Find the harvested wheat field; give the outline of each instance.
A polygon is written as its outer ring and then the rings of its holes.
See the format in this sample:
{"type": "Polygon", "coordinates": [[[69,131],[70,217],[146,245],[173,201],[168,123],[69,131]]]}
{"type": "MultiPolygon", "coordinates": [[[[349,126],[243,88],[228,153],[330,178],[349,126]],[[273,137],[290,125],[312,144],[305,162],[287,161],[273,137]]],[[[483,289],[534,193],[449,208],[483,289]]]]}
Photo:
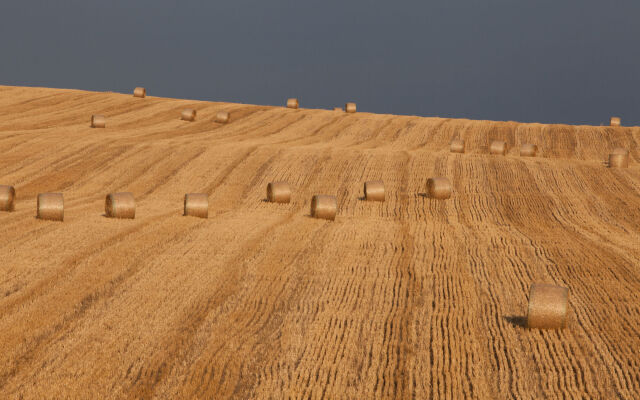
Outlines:
{"type": "Polygon", "coordinates": [[[249,398],[378,399],[385,398],[450,399],[575,398],[638,399],[640,382],[640,128],[549,125],[401,116],[167,99],[152,96],[4,86],[0,88],[0,184],[15,187],[14,211],[0,211],[0,399],[126,398],[193,399],[249,398]],[[528,289],[535,282],[569,288],[565,329],[527,329],[528,289]],[[105,213],[105,196],[125,191],[135,196],[135,219],[108,218],[105,213]],[[38,193],[61,193],[64,197],[64,221],[36,219],[38,193]],[[310,218],[310,201],[317,193],[337,197],[336,220],[310,218]],[[185,192],[208,195],[208,218],[185,217],[185,192]],[[429,198],[426,183],[430,177],[446,177],[453,187],[449,199],[429,198]],[[265,189],[270,182],[287,182],[291,191],[289,203],[268,202],[265,189]],[[384,185],[384,202],[364,200],[363,182],[380,180],[384,185]],[[607,168],[608,155],[616,148],[629,149],[628,168],[607,168]],[[507,156],[490,155],[489,146],[494,139],[506,142],[507,156]],[[538,145],[537,157],[520,157],[520,146],[526,143],[538,145]],[[106,129],[91,129],[90,115],[105,115],[106,129]],[[453,138],[465,140],[465,153],[449,152],[453,138]],[[224,110],[233,116],[228,124],[215,123],[217,113],[224,110]],[[198,111],[193,123],[180,119],[185,108],[198,111]]]}

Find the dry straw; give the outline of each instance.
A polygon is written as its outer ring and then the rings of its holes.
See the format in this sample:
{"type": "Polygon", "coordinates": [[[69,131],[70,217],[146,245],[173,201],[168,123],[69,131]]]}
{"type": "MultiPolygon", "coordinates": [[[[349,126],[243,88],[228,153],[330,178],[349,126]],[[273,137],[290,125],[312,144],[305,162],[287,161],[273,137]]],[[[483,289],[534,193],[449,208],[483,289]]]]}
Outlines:
{"type": "Polygon", "coordinates": [[[337,210],[337,201],[335,196],[327,195],[313,195],[311,203],[311,216],[315,218],[325,219],[334,221],[336,216],[337,210]]]}
{"type": "Polygon", "coordinates": [[[14,211],[15,190],[13,186],[4,185],[0,185],[0,211],[14,211]]]}
{"type": "Polygon", "coordinates": [[[618,117],[611,117],[610,122],[610,126],[621,126],[621,119],[618,117]]]}
{"type": "Polygon", "coordinates": [[[465,141],[462,139],[455,139],[451,141],[450,146],[450,152],[455,153],[465,153],[465,141]]]}
{"type": "Polygon", "coordinates": [[[615,148],[612,152],[612,154],[616,154],[629,155],[629,150],[625,148],[617,147],[619,148],[615,148]]]}
{"type": "Polygon", "coordinates": [[[497,141],[492,141],[490,145],[490,154],[499,155],[505,155],[507,151],[507,146],[505,141],[495,140],[497,141]]]}
{"type": "Polygon", "coordinates": [[[105,128],[106,126],[106,118],[102,115],[92,115],[91,120],[91,127],[94,128],[105,128]]]}
{"type": "Polygon", "coordinates": [[[340,107],[334,107],[333,111],[338,111],[342,112],[344,110],[340,107]]]}
{"type": "Polygon", "coordinates": [[[216,114],[215,121],[217,123],[221,123],[225,124],[229,122],[230,118],[229,112],[224,111],[220,111],[216,114]]]}
{"type": "Polygon", "coordinates": [[[534,157],[537,155],[538,149],[537,145],[533,144],[526,143],[521,145],[520,152],[520,156],[525,157],[534,157]]]}
{"type": "Polygon", "coordinates": [[[134,90],[134,94],[133,92],[134,97],[145,98],[146,96],[146,89],[142,87],[136,87],[134,90]]]}
{"type": "Polygon", "coordinates": [[[37,198],[37,218],[44,220],[63,221],[64,217],[64,202],[62,193],[40,193],[37,198]]]}
{"type": "Polygon", "coordinates": [[[181,119],[187,121],[194,121],[196,117],[196,110],[192,109],[186,109],[182,111],[181,115],[181,119]]]}
{"type": "Polygon", "coordinates": [[[345,112],[350,113],[355,113],[356,111],[356,103],[352,102],[347,102],[345,106],[345,112]]]}
{"type": "Polygon", "coordinates": [[[568,288],[563,287],[551,284],[537,283],[533,283],[530,288],[527,318],[527,328],[550,329],[561,329],[565,327],[567,322],[568,308],[568,288]]]}
{"type": "Polygon", "coordinates": [[[628,154],[619,154],[613,153],[609,155],[609,158],[608,163],[610,168],[628,168],[629,160],[629,158],[628,154]]]}
{"type": "Polygon", "coordinates": [[[106,196],[105,205],[105,213],[107,217],[114,218],[132,219],[135,218],[135,199],[132,193],[128,192],[123,192],[119,193],[111,193],[106,196]]]}
{"type": "Polygon", "coordinates": [[[368,181],[364,183],[364,194],[365,200],[370,201],[381,201],[381,202],[385,201],[385,197],[384,184],[380,179],[375,181],[368,181]]]}
{"type": "Polygon", "coordinates": [[[298,109],[299,107],[299,103],[298,99],[294,98],[289,98],[286,104],[287,108],[298,109]]]}
{"type": "Polygon", "coordinates": [[[185,194],[184,201],[184,216],[192,216],[202,218],[208,218],[208,195],[204,193],[191,193],[185,194]]]}
{"type": "Polygon", "coordinates": [[[427,179],[427,194],[429,198],[437,199],[442,200],[450,198],[452,190],[452,186],[448,178],[444,177],[435,177],[427,179]]]}
{"type": "Polygon", "coordinates": [[[267,186],[267,199],[269,202],[280,203],[289,203],[291,196],[291,190],[287,182],[270,182],[267,186]]]}

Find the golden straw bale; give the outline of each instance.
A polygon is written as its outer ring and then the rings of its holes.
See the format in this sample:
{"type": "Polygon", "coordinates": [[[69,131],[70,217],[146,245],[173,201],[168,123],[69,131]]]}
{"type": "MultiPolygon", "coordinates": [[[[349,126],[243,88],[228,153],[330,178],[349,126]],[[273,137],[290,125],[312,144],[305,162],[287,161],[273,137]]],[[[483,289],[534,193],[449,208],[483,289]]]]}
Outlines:
{"type": "Polygon", "coordinates": [[[561,329],[565,327],[567,323],[568,309],[568,297],[569,289],[567,288],[551,284],[537,283],[533,283],[530,288],[527,318],[527,327],[541,329],[561,329]]]}
{"type": "Polygon", "coordinates": [[[337,201],[335,196],[327,195],[313,195],[311,203],[311,216],[315,218],[327,219],[328,220],[335,220],[336,215],[337,211],[337,201]]]}
{"type": "Polygon", "coordinates": [[[617,154],[613,153],[609,155],[609,158],[608,163],[610,168],[628,168],[629,161],[629,157],[628,154],[617,154]]]}
{"type": "Polygon", "coordinates": [[[450,146],[450,152],[455,153],[465,153],[465,141],[462,139],[455,139],[451,141],[450,146]]]}
{"type": "Polygon", "coordinates": [[[105,205],[105,210],[106,216],[111,218],[134,219],[135,217],[135,199],[132,193],[128,192],[123,192],[119,193],[111,193],[106,196],[105,205]]]}
{"type": "Polygon", "coordinates": [[[229,112],[224,111],[220,111],[216,114],[215,121],[215,122],[224,124],[228,123],[230,119],[230,115],[229,112]]]}
{"type": "Polygon", "coordinates": [[[427,194],[429,198],[437,199],[442,200],[450,198],[452,190],[452,186],[448,178],[444,177],[435,177],[427,179],[427,194]]]}
{"type": "Polygon", "coordinates": [[[526,143],[521,145],[520,152],[520,156],[525,157],[535,157],[537,154],[538,148],[536,144],[532,144],[526,143]]]}
{"type": "Polygon", "coordinates": [[[63,193],[40,193],[37,198],[37,218],[45,220],[63,221],[64,217],[64,208],[63,193]]]}
{"type": "Polygon", "coordinates": [[[92,115],[91,120],[91,127],[94,128],[105,128],[106,126],[106,118],[102,115],[92,115]]]}
{"type": "Polygon", "coordinates": [[[621,126],[621,119],[618,117],[611,117],[610,122],[610,126],[621,126]]]}
{"type": "Polygon", "coordinates": [[[356,103],[352,102],[347,102],[345,106],[345,112],[350,113],[355,113],[356,111],[356,103]]]}
{"type": "Polygon", "coordinates": [[[196,117],[196,110],[194,109],[186,109],[182,111],[181,115],[181,119],[187,121],[194,121],[196,117]]]}
{"type": "Polygon", "coordinates": [[[505,141],[496,140],[491,142],[490,147],[490,154],[499,155],[505,155],[507,151],[507,146],[505,141]]]}
{"type": "Polygon", "coordinates": [[[364,183],[364,196],[367,201],[381,201],[381,202],[385,201],[385,197],[384,184],[380,179],[375,181],[368,181],[364,183]]]}
{"type": "Polygon", "coordinates": [[[270,182],[267,186],[267,198],[269,202],[282,203],[289,203],[291,196],[291,190],[287,182],[270,182]]]}
{"type": "Polygon", "coordinates": [[[615,148],[612,152],[612,154],[620,154],[628,156],[629,154],[629,150],[625,148],[617,147],[619,148],[615,148]]]}
{"type": "Polygon", "coordinates": [[[14,211],[15,190],[13,186],[4,185],[0,185],[0,211],[14,211]]]}
{"type": "Polygon", "coordinates": [[[134,97],[145,98],[146,96],[146,89],[142,87],[136,87],[134,90],[134,97]]]}
{"type": "Polygon", "coordinates": [[[184,216],[192,216],[202,218],[208,218],[208,195],[204,193],[190,193],[184,195],[184,216]]]}
{"type": "Polygon", "coordinates": [[[287,108],[298,109],[299,105],[299,103],[298,99],[294,98],[289,98],[286,104],[287,108]]]}
{"type": "Polygon", "coordinates": [[[334,107],[333,111],[342,111],[344,110],[340,107],[334,107]]]}

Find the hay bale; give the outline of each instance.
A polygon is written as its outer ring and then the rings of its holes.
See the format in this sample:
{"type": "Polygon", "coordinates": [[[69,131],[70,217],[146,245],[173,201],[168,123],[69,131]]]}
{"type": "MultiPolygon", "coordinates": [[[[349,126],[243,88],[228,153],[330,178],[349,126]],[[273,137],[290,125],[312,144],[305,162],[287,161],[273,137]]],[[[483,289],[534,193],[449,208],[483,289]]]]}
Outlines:
{"type": "Polygon", "coordinates": [[[122,192],[118,193],[111,193],[106,196],[105,205],[105,215],[110,218],[135,219],[135,200],[133,194],[129,192],[122,192]]]}
{"type": "Polygon", "coordinates": [[[337,201],[335,196],[327,195],[313,195],[311,203],[311,216],[315,218],[325,219],[334,221],[336,216],[337,210],[337,201]]]}
{"type": "Polygon", "coordinates": [[[364,194],[365,200],[370,201],[378,201],[385,202],[385,197],[384,184],[382,180],[377,180],[375,181],[368,181],[364,183],[364,194]]]}
{"type": "Polygon", "coordinates": [[[270,182],[267,186],[267,198],[269,202],[282,203],[289,203],[291,196],[291,190],[287,182],[270,182]]]}
{"type": "Polygon", "coordinates": [[[40,193],[37,198],[37,218],[44,220],[63,221],[64,217],[64,208],[63,193],[40,193]]]}
{"type": "Polygon", "coordinates": [[[4,185],[0,185],[0,211],[10,211],[8,212],[14,211],[15,190],[13,186],[4,185]]]}
{"type": "Polygon", "coordinates": [[[429,198],[437,199],[442,200],[450,198],[452,190],[452,186],[448,178],[444,177],[435,177],[427,179],[427,194],[429,198]]]}
{"type": "Polygon", "coordinates": [[[620,154],[628,156],[629,154],[629,150],[625,148],[617,147],[619,148],[615,148],[612,152],[612,154],[620,154]]]}
{"type": "Polygon", "coordinates": [[[185,194],[184,201],[184,216],[192,216],[202,218],[208,218],[208,195],[204,193],[191,193],[185,194]]]}
{"type": "Polygon", "coordinates": [[[629,157],[628,154],[617,154],[613,153],[609,155],[609,159],[608,162],[609,168],[628,168],[629,161],[629,157]]]}
{"type": "Polygon", "coordinates": [[[94,128],[105,128],[106,126],[106,118],[102,115],[92,115],[91,120],[91,127],[94,128]]]}
{"type": "Polygon", "coordinates": [[[356,111],[356,103],[352,102],[348,102],[350,103],[346,103],[345,108],[345,112],[350,113],[355,113],[356,111]]]}
{"type": "Polygon", "coordinates": [[[490,154],[499,155],[506,155],[507,150],[507,146],[505,141],[496,140],[491,142],[490,147],[490,154]]]}
{"type": "Polygon", "coordinates": [[[187,121],[194,121],[196,117],[196,110],[194,109],[186,109],[182,111],[181,115],[181,119],[187,121]]]}
{"type": "Polygon", "coordinates": [[[617,126],[615,127],[621,126],[621,119],[618,117],[611,117],[610,122],[610,126],[617,126]]]}
{"type": "Polygon", "coordinates": [[[568,288],[563,287],[551,284],[537,283],[533,283],[530,288],[527,318],[527,327],[541,329],[561,329],[565,327],[567,322],[568,308],[568,288]]]}
{"type": "Polygon", "coordinates": [[[465,153],[465,141],[461,139],[455,139],[451,141],[450,146],[450,152],[455,153],[465,153]]]}
{"type": "Polygon", "coordinates": [[[537,154],[538,149],[537,145],[533,144],[526,143],[521,145],[520,152],[520,156],[525,157],[535,157],[537,154]]]}
{"type": "Polygon", "coordinates": [[[229,122],[230,118],[230,116],[229,112],[224,111],[220,111],[216,114],[215,121],[217,123],[221,123],[225,124],[229,122]]]}
{"type": "Polygon", "coordinates": [[[298,109],[299,107],[299,103],[298,99],[294,98],[289,98],[286,104],[287,108],[298,109]]]}
{"type": "Polygon", "coordinates": [[[342,112],[344,110],[340,107],[334,107],[333,111],[338,111],[342,112]]]}
{"type": "Polygon", "coordinates": [[[145,98],[146,96],[146,89],[142,87],[136,87],[134,90],[134,94],[133,92],[134,97],[145,98]]]}

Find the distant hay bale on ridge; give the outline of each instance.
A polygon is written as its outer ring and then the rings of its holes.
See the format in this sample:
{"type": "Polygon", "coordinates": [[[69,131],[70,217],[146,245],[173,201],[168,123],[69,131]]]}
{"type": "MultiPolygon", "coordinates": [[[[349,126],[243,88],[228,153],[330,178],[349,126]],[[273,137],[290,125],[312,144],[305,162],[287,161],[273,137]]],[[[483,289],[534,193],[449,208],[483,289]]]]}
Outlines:
{"type": "Polygon", "coordinates": [[[91,120],[91,127],[94,128],[105,128],[106,126],[106,118],[102,115],[92,115],[91,120]]]}
{"type": "Polygon", "coordinates": [[[455,153],[465,153],[465,141],[462,139],[455,139],[451,141],[450,146],[450,152],[455,153]]]}
{"type": "Polygon", "coordinates": [[[327,195],[313,195],[311,203],[311,216],[314,218],[326,219],[331,221],[335,220],[336,215],[337,211],[337,201],[335,196],[327,195]]]}
{"type": "Polygon", "coordinates": [[[356,113],[356,103],[352,102],[349,102],[345,104],[345,112],[350,113],[356,113]]]}
{"type": "Polygon", "coordinates": [[[618,127],[621,126],[621,118],[619,117],[611,117],[610,120],[610,126],[618,127]]]}
{"type": "Polygon", "coordinates": [[[533,283],[530,288],[527,318],[527,327],[541,329],[561,329],[565,327],[567,323],[568,309],[568,297],[569,289],[567,288],[551,284],[537,283],[533,283]]]}
{"type": "Polygon", "coordinates": [[[64,219],[64,202],[62,193],[40,193],[37,198],[37,218],[42,220],[63,221],[64,219]]]}
{"type": "Polygon", "coordinates": [[[14,211],[15,191],[13,186],[4,185],[0,185],[0,211],[10,211],[8,212],[14,211]]]}
{"type": "Polygon", "coordinates": [[[370,201],[378,201],[385,202],[385,193],[384,184],[382,180],[376,180],[374,181],[368,181],[364,183],[364,194],[365,200],[370,201]]]}
{"type": "Polygon", "coordinates": [[[202,218],[208,218],[208,195],[205,193],[190,193],[184,195],[184,216],[192,216],[202,218]]]}
{"type": "Polygon", "coordinates": [[[497,140],[491,142],[489,150],[490,150],[490,154],[497,155],[506,155],[507,150],[507,146],[505,141],[497,140]]]}
{"type": "Polygon", "coordinates": [[[444,177],[434,177],[427,180],[427,194],[429,198],[437,199],[440,200],[449,199],[451,195],[452,190],[452,186],[448,178],[444,177]]]}
{"type": "Polygon", "coordinates": [[[196,117],[196,110],[194,109],[186,109],[181,112],[181,119],[187,121],[194,121],[196,117]]]}
{"type": "Polygon", "coordinates": [[[342,112],[343,110],[343,108],[339,107],[334,107],[333,111],[338,111],[342,112]]]}
{"type": "Polygon", "coordinates": [[[267,201],[275,203],[289,203],[291,196],[291,190],[287,182],[270,182],[267,186],[267,201]]]}
{"type": "Polygon", "coordinates": [[[526,143],[521,145],[520,152],[520,156],[525,157],[534,157],[537,155],[538,149],[537,145],[528,143],[526,143]]]}
{"type": "Polygon", "coordinates": [[[111,193],[106,196],[105,203],[105,213],[108,218],[135,219],[135,199],[132,193],[128,192],[122,192],[118,193],[111,193]]]}
{"type": "Polygon", "coordinates": [[[294,98],[289,98],[286,104],[287,108],[296,109],[300,108],[299,107],[299,103],[298,99],[294,98]]]}
{"type": "Polygon", "coordinates": [[[136,87],[134,90],[134,94],[133,92],[134,97],[143,98],[147,97],[146,96],[146,89],[142,87],[136,87]]]}
{"type": "Polygon", "coordinates": [[[608,164],[610,168],[628,168],[629,160],[629,155],[627,154],[613,153],[609,155],[608,164]]]}
{"type": "Polygon", "coordinates": [[[216,123],[220,123],[224,124],[228,123],[230,119],[230,115],[229,112],[225,111],[220,111],[216,114],[215,121],[216,123]]]}

